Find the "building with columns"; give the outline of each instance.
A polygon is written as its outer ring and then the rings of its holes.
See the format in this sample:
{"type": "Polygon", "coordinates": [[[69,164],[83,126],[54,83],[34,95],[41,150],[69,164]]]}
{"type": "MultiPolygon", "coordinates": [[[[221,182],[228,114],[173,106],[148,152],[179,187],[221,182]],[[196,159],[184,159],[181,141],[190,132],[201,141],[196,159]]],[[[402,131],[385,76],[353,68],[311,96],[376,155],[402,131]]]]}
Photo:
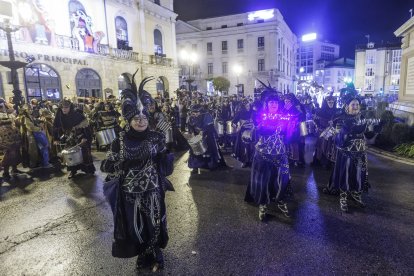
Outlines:
{"type": "Polygon", "coordinates": [[[178,20],[176,25],[177,39],[177,50],[182,70],[180,74],[180,86],[188,89],[189,84],[194,89],[206,93],[213,93],[212,78],[220,76],[227,78],[230,82],[229,94],[235,94],[243,88],[245,95],[253,95],[255,88],[260,88],[259,80],[267,84],[268,82],[274,87],[281,91],[293,91],[296,60],[297,38],[292,32],[278,9],[265,10],[205,19],[201,19],[185,22],[178,20]]]}
{"type": "Polygon", "coordinates": [[[378,94],[398,94],[400,82],[400,74],[401,56],[402,52],[401,47],[401,43],[388,44],[377,44],[373,42],[356,46],[355,59],[355,85],[356,89],[360,90],[362,95],[374,96],[378,94]]]}
{"type": "MultiPolygon", "coordinates": [[[[139,69],[136,78],[137,83],[146,76],[154,76],[155,80],[148,83],[145,88],[154,95],[159,94],[166,96],[178,88],[178,70],[176,52],[175,27],[177,14],[173,13],[173,0],[136,0],[44,0],[32,1],[26,0],[1,0],[10,4],[12,14],[1,16],[2,31],[0,31],[0,61],[9,61],[9,48],[6,30],[8,25],[12,27],[11,40],[16,61],[29,62],[24,68],[18,69],[18,84],[28,100],[35,98],[45,100],[58,101],[65,97],[88,97],[105,98],[111,95],[118,97],[121,90],[126,87],[125,75],[129,76],[139,69]]],[[[0,96],[8,98],[12,95],[11,77],[8,68],[0,66],[0,96]]]]}
{"type": "Polygon", "coordinates": [[[389,108],[393,111],[394,115],[404,119],[409,125],[414,126],[414,17],[412,17],[407,21],[394,32],[395,35],[402,38],[402,42],[401,49],[402,51],[400,61],[401,59],[400,83],[398,97],[398,101],[391,104],[389,108]]]}

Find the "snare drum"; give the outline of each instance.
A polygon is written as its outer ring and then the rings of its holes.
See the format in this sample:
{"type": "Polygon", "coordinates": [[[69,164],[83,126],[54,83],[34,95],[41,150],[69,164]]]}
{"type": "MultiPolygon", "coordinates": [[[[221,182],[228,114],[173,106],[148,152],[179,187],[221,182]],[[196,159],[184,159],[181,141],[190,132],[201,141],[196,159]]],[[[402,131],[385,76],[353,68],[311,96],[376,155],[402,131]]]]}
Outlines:
{"type": "Polygon", "coordinates": [[[232,123],[232,121],[227,121],[226,126],[227,126],[226,129],[226,134],[229,135],[235,135],[237,132],[237,127],[234,127],[232,123]]]}
{"type": "Polygon", "coordinates": [[[223,136],[224,134],[224,127],[223,122],[216,120],[214,123],[215,128],[217,133],[219,136],[223,136]]]}
{"type": "Polygon", "coordinates": [[[299,126],[300,130],[300,136],[304,136],[308,135],[308,131],[306,122],[301,122],[299,126]]]}
{"type": "Polygon", "coordinates": [[[313,120],[309,120],[305,122],[307,123],[306,124],[308,135],[315,134],[316,132],[316,126],[313,120]]]}
{"type": "Polygon", "coordinates": [[[194,155],[203,155],[207,150],[207,145],[203,139],[202,135],[195,135],[197,136],[193,136],[190,140],[189,138],[188,142],[192,150],[194,155]]]}
{"type": "Polygon", "coordinates": [[[112,142],[116,137],[115,129],[113,128],[108,128],[110,129],[105,129],[97,132],[96,135],[96,139],[98,142],[99,146],[103,146],[110,145],[112,142]]]}
{"type": "Polygon", "coordinates": [[[253,129],[245,129],[242,133],[242,134],[241,138],[244,143],[249,144],[247,143],[252,143],[253,141],[253,129]]]}
{"type": "Polygon", "coordinates": [[[166,138],[166,142],[167,144],[170,143],[174,142],[173,135],[173,130],[174,129],[171,128],[167,129],[164,133],[166,138]]]}
{"type": "Polygon", "coordinates": [[[73,166],[79,165],[79,164],[83,163],[83,159],[82,150],[80,146],[76,146],[71,148],[63,150],[62,153],[63,159],[65,164],[70,167],[73,166]]]}

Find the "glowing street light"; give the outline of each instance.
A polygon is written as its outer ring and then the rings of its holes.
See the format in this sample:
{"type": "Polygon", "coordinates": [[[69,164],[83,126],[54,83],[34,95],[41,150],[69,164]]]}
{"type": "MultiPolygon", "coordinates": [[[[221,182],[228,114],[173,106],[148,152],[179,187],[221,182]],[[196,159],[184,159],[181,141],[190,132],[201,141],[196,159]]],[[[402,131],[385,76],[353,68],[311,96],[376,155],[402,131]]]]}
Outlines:
{"type": "MultiPolygon", "coordinates": [[[[194,80],[191,76],[191,67],[193,67],[195,63],[196,64],[198,60],[198,56],[196,52],[193,51],[189,52],[185,49],[182,49],[179,54],[180,58],[188,67],[188,78],[184,81],[188,83],[188,88],[191,93],[191,84],[194,80]]],[[[194,67],[193,69],[193,75],[194,73],[194,67]]]]}
{"type": "Polygon", "coordinates": [[[236,87],[237,89],[237,94],[240,94],[241,91],[243,94],[243,87],[242,89],[243,85],[241,84],[239,84],[239,77],[243,70],[242,66],[240,64],[236,64],[233,66],[233,70],[236,75],[237,83],[236,87]]]}

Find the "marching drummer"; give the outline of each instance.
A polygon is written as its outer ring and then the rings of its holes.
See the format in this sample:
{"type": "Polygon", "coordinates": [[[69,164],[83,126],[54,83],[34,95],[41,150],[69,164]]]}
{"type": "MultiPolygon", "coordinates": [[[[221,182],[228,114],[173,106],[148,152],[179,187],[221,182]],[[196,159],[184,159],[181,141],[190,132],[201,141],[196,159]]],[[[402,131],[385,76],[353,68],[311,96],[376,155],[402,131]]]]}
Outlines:
{"type": "Polygon", "coordinates": [[[195,105],[191,107],[189,123],[188,127],[191,134],[196,135],[201,135],[203,140],[207,146],[207,148],[205,152],[201,154],[196,153],[190,148],[190,154],[188,162],[188,166],[193,169],[191,173],[198,173],[198,169],[201,168],[213,170],[219,168],[223,168],[227,167],[223,156],[218,146],[217,139],[217,134],[214,127],[214,122],[212,116],[207,112],[203,109],[201,105],[195,105]]]}
{"type": "Polygon", "coordinates": [[[242,168],[249,167],[251,163],[254,149],[252,137],[249,142],[249,139],[243,138],[243,134],[248,132],[252,134],[253,125],[252,122],[252,111],[250,102],[248,100],[244,100],[241,105],[240,109],[236,114],[232,122],[234,126],[240,123],[240,129],[237,134],[234,149],[234,155],[236,159],[242,162],[242,168]]]}
{"type": "Polygon", "coordinates": [[[78,147],[82,154],[83,160],[82,164],[72,165],[68,165],[67,169],[70,173],[68,178],[70,179],[74,177],[79,169],[83,171],[87,174],[94,174],[95,170],[91,153],[92,130],[87,120],[82,112],[75,109],[73,104],[68,100],[63,100],[59,108],[54,121],[54,133],[55,145],[64,142],[67,149],[72,148],[77,149],[78,147]]]}

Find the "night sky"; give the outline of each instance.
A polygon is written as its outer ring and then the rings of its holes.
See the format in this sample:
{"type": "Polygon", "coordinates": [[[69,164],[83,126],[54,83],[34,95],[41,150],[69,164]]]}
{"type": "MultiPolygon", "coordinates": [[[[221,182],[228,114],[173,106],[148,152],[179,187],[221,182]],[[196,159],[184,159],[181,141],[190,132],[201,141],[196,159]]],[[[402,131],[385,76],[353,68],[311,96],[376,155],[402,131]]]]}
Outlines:
{"type": "Polygon", "coordinates": [[[414,0],[285,0],[281,1],[261,0],[174,0],[174,11],[179,15],[178,20],[189,20],[241,13],[263,9],[278,8],[292,31],[300,38],[303,33],[316,32],[322,35],[324,40],[328,40],[341,46],[340,55],[346,57],[355,58],[355,45],[368,42],[365,35],[370,34],[370,41],[377,42],[397,42],[401,40],[394,37],[393,32],[410,18],[409,9],[414,8],[414,0]]]}

